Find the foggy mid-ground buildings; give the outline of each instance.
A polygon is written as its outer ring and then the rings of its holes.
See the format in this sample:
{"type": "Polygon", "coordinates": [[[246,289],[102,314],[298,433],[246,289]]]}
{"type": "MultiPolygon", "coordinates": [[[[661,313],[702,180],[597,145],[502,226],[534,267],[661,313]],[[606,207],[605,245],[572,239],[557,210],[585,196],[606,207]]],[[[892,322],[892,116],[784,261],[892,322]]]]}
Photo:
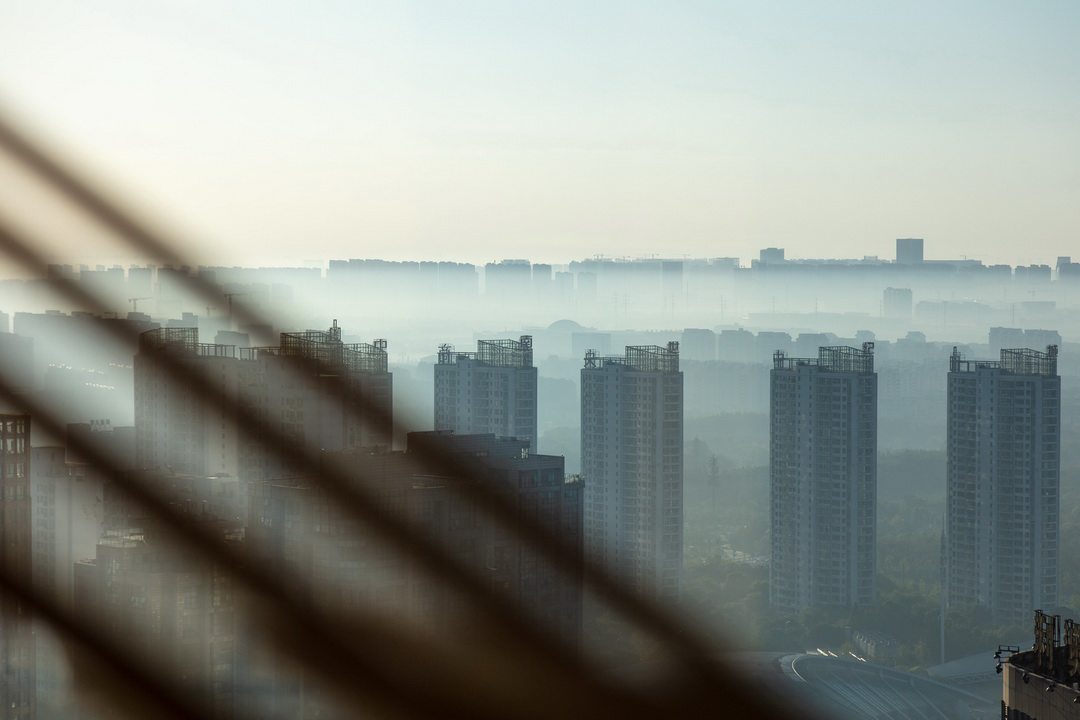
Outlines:
{"type": "MultiPolygon", "coordinates": [[[[616,574],[646,597],[679,598],[682,543],[682,443],[684,410],[759,412],[760,397],[779,368],[760,362],[779,347],[793,355],[783,373],[820,373],[794,396],[796,415],[782,420],[789,426],[805,421],[803,442],[795,452],[818,458],[809,464],[821,473],[773,481],[801,501],[781,508],[774,491],[773,519],[796,518],[794,523],[773,525],[773,605],[789,613],[813,607],[862,605],[873,593],[872,528],[867,526],[868,481],[854,473],[846,480],[838,469],[851,457],[873,454],[865,433],[872,422],[852,404],[861,381],[836,370],[836,382],[826,382],[831,360],[822,361],[821,351],[849,344],[852,357],[861,357],[857,345],[876,336],[866,329],[842,337],[801,326],[797,333],[778,330],[786,322],[809,322],[765,310],[770,322],[756,331],[710,322],[675,335],[683,340],[682,354],[663,343],[672,335],[666,331],[602,331],[568,322],[544,328],[520,327],[532,334],[500,340],[495,332],[476,332],[477,352],[458,353],[449,347],[430,359],[435,417],[447,416],[447,453],[459,442],[462,454],[489,457],[485,470],[559,532],[577,538],[598,557],[606,552],[616,574]],[[562,457],[537,455],[543,367],[559,368],[568,364],[580,383],[580,450],[584,471],[579,479],[566,480],[562,457]],[[607,348],[625,342],[626,355],[611,357],[607,348]],[[813,496],[792,489],[800,481],[815,489],[813,496]],[[793,556],[783,550],[801,538],[806,541],[793,556]],[[600,348],[587,359],[588,368],[579,369],[586,349],[600,348]],[[844,433],[858,426],[865,432],[860,436],[844,433]],[[497,436],[519,438],[508,445],[497,436]],[[800,406],[801,398],[812,397],[813,403],[800,406]],[[812,557],[804,564],[790,558],[812,557]],[[443,411],[456,404],[456,414],[443,411]]],[[[313,546],[302,529],[316,516],[296,516],[288,503],[318,494],[309,476],[279,459],[230,423],[244,411],[289,438],[287,446],[317,453],[324,451],[358,465],[401,462],[389,448],[393,385],[386,343],[345,343],[339,329],[281,334],[276,346],[238,347],[257,335],[233,330],[223,312],[212,317],[209,308],[205,316],[189,313],[142,338],[142,358],[135,359],[135,418],[142,431],[139,462],[183,497],[183,505],[197,515],[227,516],[265,536],[286,521],[296,532],[276,557],[283,562],[317,549],[327,568],[346,560],[333,549],[353,540],[324,529],[313,546]],[[375,424],[353,424],[334,406],[334,400],[365,396],[386,411],[375,424]],[[205,404],[162,366],[189,372],[211,389],[212,402],[205,404]],[[237,481],[240,477],[258,491],[259,508],[244,508],[249,495],[237,481]],[[159,354],[166,359],[160,366],[152,359],[159,354]],[[216,335],[217,343],[198,342],[216,335]]],[[[746,288],[746,299],[772,293],[779,311],[786,302],[779,290],[816,287],[815,309],[836,301],[836,279],[864,275],[874,280],[855,293],[878,307],[881,327],[908,327],[931,316],[942,320],[936,331],[990,318],[1061,320],[1066,287],[1076,280],[1072,262],[1060,262],[1053,278],[1041,267],[1017,268],[1000,294],[1008,298],[1006,307],[975,307],[965,300],[927,300],[932,288],[953,282],[958,292],[972,292],[997,279],[1000,270],[973,263],[942,264],[912,256],[910,263],[865,262],[846,264],[791,261],[780,251],[764,253],[752,268],[731,268],[723,263],[587,261],[553,275],[551,267],[519,262],[493,264],[490,284],[474,285],[477,273],[458,267],[442,269],[438,264],[415,268],[405,263],[388,270],[395,279],[375,281],[376,269],[351,262],[318,280],[303,272],[304,282],[315,288],[355,289],[357,283],[339,282],[341,273],[359,272],[389,295],[413,281],[417,273],[434,273],[452,312],[487,296],[523,297],[596,307],[607,304],[630,324],[636,303],[652,303],[673,319],[681,304],[708,303],[703,315],[733,313],[733,298],[746,288]],[[455,283],[475,288],[458,294],[455,283]],[[1058,300],[1039,299],[1044,290],[1058,300]]],[[[445,529],[447,538],[460,537],[472,548],[465,555],[484,567],[505,569],[504,579],[526,598],[540,597],[539,606],[573,626],[581,607],[566,587],[546,593],[541,586],[549,582],[533,572],[533,560],[475,525],[465,533],[466,515],[453,509],[456,478],[432,479],[427,472],[394,472],[396,492],[416,498],[403,502],[445,529]],[[438,510],[422,510],[424,499],[441,495],[448,501],[438,510]]],[[[930,408],[954,406],[939,345],[915,330],[897,341],[881,343],[869,360],[870,372],[881,376],[880,412],[891,420],[918,421],[930,408]]],[[[1051,569],[1049,549],[1057,540],[1049,477],[1045,472],[1037,495],[1017,501],[1017,496],[1036,487],[1026,479],[997,481],[991,494],[1011,483],[1013,501],[1020,503],[1008,518],[997,517],[996,534],[1010,522],[1018,537],[1042,537],[1040,547],[987,550],[999,578],[1010,551],[1026,572],[1038,564],[1044,574],[1029,579],[1047,591],[1035,598],[1016,598],[1018,580],[1000,584],[1017,601],[1015,617],[1023,617],[1025,604],[1053,602],[1049,590],[1058,575],[1056,548],[1051,569]]],[[[32,329],[36,343],[30,347],[13,335],[0,349],[24,386],[41,384],[40,372],[30,368],[39,358],[58,359],[58,350],[37,341],[53,333],[84,339],[113,319],[19,313],[15,326],[32,329]]],[[[442,617],[441,601],[421,607],[410,582],[389,581],[373,590],[358,582],[329,604],[369,603],[415,608],[415,617],[442,617]]],[[[169,545],[166,536],[133,523],[113,529],[100,550],[114,559],[168,556],[126,549],[125,543],[152,542],[160,549],[169,545]]],[[[1061,342],[1058,331],[993,327],[988,334],[991,350],[1036,346],[1061,342]]],[[[1038,446],[1046,452],[1052,421],[1018,414],[1011,419],[994,410],[998,426],[1028,427],[1008,452],[1021,454],[1037,423],[1043,423],[1038,446]]],[[[172,272],[163,274],[161,293],[152,287],[137,299],[160,298],[164,304],[183,302],[172,272]]],[[[84,589],[121,581],[93,563],[78,563],[84,589]]],[[[952,596],[952,606],[985,605],[998,615],[1013,617],[1003,600],[952,596]]],[[[843,318],[815,311],[817,320],[870,325],[871,312],[843,318]]],[[[282,281],[259,296],[269,305],[293,296],[282,281]]],[[[88,407],[97,392],[123,393],[123,387],[89,389],[75,383],[71,392],[85,393],[88,407]]],[[[62,482],[40,487],[41,496],[66,501],[62,482]]],[[[1030,460],[1048,471],[1058,455],[1032,455],[1030,460]]],[[[54,364],[45,378],[67,378],[76,372],[54,364]]],[[[118,273],[87,279],[103,286],[123,280],[118,273]]],[[[334,517],[337,509],[330,500],[319,500],[322,517],[334,517]]],[[[781,421],[775,396],[768,407],[774,430],[781,421]]],[[[141,328],[157,323],[143,313],[132,313],[141,328]]],[[[178,571],[162,559],[158,578],[178,571]]],[[[995,456],[996,467],[1003,468],[1016,457],[995,456]]],[[[1051,391],[1042,389],[1043,409],[1050,408],[1051,391]]],[[[84,607],[102,594],[82,593],[84,607]]],[[[33,516],[47,522],[44,503],[33,516]]],[[[221,274],[243,275],[242,269],[220,269],[221,274]]],[[[110,364],[123,359],[98,351],[110,364]]],[[[955,562],[952,577],[960,578],[961,562],[955,562]]],[[[366,564],[367,578],[382,576],[366,564]]],[[[989,391],[995,409],[1004,401],[989,391]]],[[[236,295],[248,288],[241,285],[228,288],[236,295]]],[[[72,486],[71,499],[87,489],[72,486]]],[[[949,523],[964,512],[949,510],[949,523]]],[[[67,385],[52,383],[54,396],[67,385]]],[[[67,583],[71,577],[58,572],[53,576],[67,583]]],[[[146,273],[140,272],[131,281],[144,282],[146,273]]],[[[107,379],[124,377],[122,367],[107,379]]],[[[1008,402],[1021,402],[1018,389],[1008,402]]],[[[138,560],[147,568],[159,560],[138,560]]],[[[77,466],[65,458],[67,471],[77,466]]]]}

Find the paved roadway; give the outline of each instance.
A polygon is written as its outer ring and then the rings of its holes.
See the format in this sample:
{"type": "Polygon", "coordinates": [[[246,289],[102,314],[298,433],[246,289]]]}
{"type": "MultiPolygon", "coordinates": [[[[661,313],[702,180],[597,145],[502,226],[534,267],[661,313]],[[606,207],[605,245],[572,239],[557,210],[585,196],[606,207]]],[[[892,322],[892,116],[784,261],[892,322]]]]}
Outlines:
{"type": "MultiPolygon", "coordinates": [[[[819,718],[827,720],[995,720],[1000,714],[1000,698],[989,700],[959,688],[943,684],[929,678],[857,660],[811,654],[791,654],[760,652],[723,653],[719,657],[732,671],[743,674],[749,684],[757,684],[782,707],[791,708],[791,718],[819,718]]],[[[665,675],[671,669],[662,662],[653,662],[620,669],[616,675],[638,682],[665,675]]]]}
{"type": "Polygon", "coordinates": [[[997,716],[1000,707],[962,689],[946,685],[925,677],[856,660],[809,654],[785,655],[778,659],[782,672],[795,683],[801,683],[832,705],[842,708],[842,717],[849,718],[892,720],[955,720],[997,716]]]}

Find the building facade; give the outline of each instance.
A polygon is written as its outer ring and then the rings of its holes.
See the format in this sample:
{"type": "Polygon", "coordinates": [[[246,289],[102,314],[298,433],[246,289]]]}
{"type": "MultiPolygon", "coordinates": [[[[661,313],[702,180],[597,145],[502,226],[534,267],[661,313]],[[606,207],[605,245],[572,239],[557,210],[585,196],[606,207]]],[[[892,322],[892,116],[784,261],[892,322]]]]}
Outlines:
{"type": "MultiPolygon", "coordinates": [[[[239,397],[245,408],[258,417],[268,419],[290,449],[311,459],[323,451],[333,452],[356,448],[391,448],[393,432],[393,378],[388,369],[387,341],[379,338],[370,343],[343,343],[336,319],[328,330],[281,333],[278,347],[245,348],[240,350],[239,397]]],[[[268,447],[262,437],[245,437],[242,461],[244,479],[274,478],[304,472],[303,463],[286,461],[268,447]]]]}
{"type": "Polygon", "coordinates": [[[847,607],[872,604],[875,598],[877,447],[877,378],[873,362],[873,343],[864,343],[861,349],[835,346],[820,347],[817,358],[789,358],[781,351],[776,352],[770,380],[770,476],[771,533],[770,602],[778,611],[796,613],[812,607],[847,607]]]}
{"type": "MultiPolygon", "coordinates": [[[[141,527],[106,532],[96,545],[95,557],[79,560],[75,569],[75,616],[85,623],[94,625],[112,637],[123,639],[125,649],[137,662],[156,663],[169,669],[169,678],[181,691],[192,693],[211,718],[237,718],[234,706],[237,692],[237,611],[232,572],[226,563],[209,562],[192,551],[163,524],[145,518],[141,527]]],[[[221,542],[238,543],[243,536],[242,526],[196,517],[185,517],[183,522],[203,524],[203,533],[218,535],[221,542]]],[[[100,697],[100,689],[79,677],[79,667],[75,667],[76,708],[97,705],[105,707],[116,698],[100,697]]]]}
{"type": "MultiPolygon", "coordinates": [[[[515,508],[564,542],[579,559],[582,551],[582,484],[578,477],[564,475],[564,458],[530,453],[528,440],[438,431],[408,434],[408,451],[362,450],[324,454],[324,464],[340,469],[349,488],[361,491],[379,508],[422,529],[427,539],[448,552],[466,569],[476,573],[507,602],[518,605],[544,629],[574,647],[580,640],[582,617],[581,567],[556,567],[509,526],[488,516],[468,490],[477,482],[509,499],[515,508]],[[462,464],[450,472],[435,472],[425,458],[431,449],[456,457],[462,464]]],[[[477,610],[463,591],[434,577],[427,569],[391,544],[372,527],[333,500],[316,476],[296,476],[253,483],[246,540],[253,562],[280,569],[329,617],[346,618],[357,612],[386,616],[388,623],[422,628],[451,644],[476,642],[472,614],[477,610]]],[[[317,691],[291,665],[274,674],[272,705],[297,717],[335,716],[330,698],[317,691]]]]}
{"type": "Polygon", "coordinates": [[[997,661],[997,672],[1002,674],[1002,696],[1000,717],[1004,720],[1042,720],[1075,717],[1080,699],[1080,623],[1036,610],[1034,614],[1034,642],[1028,650],[1017,646],[1000,645],[995,657],[997,661]]]}
{"type": "Polygon", "coordinates": [[[435,372],[435,430],[451,430],[460,434],[486,434],[532,440],[532,450],[537,451],[537,371],[533,364],[532,336],[526,335],[517,340],[478,340],[476,352],[456,352],[452,345],[440,345],[435,372]]]}
{"type": "Polygon", "coordinates": [[[667,346],[627,346],[624,356],[602,357],[590,350],[581,373],[581,453],[585,490],[585,532],[587,557],[593,562],[603,564],[626,588],[642,596],[674,601],[681,598],[683,517],[683,375],[679,368],[679,343],[670,341],[667,346]]]}
{"type": "MultiPolygon", "coordinates": [[[[27,592],[32,588],[32,526],[30,480],[30,416],[22,414],[0,414],[0,573],[10,582],[27,592]]],[[[35,717],[34,656],[34,638],[31,625],[31,607],[14,594],[0,592],[0,703],[4,717],[16,720],[35,717]]]]}
{"type": "Polygon", "coordinates": [[[1057,346],[1049,346],[1045,352],[1028,349],[1001,349],[999,361],[968,361],[954,348],[948,376],[947,502],[945,563],[947,601],[950,607],[984,606],[1001,620],[1026,620],[1037,608],[1050,608],[1058,604],[1059,554],[1060,420],[1061,383],[1057,371],[1057,346]]]}
{"type": "Polygon", "coordinates": [[[234,346],[200,343],[197,328],[161,328],[139,334],[139,349],[134,358],[136,448],[136,467],[156,468],[201,475],[224,474],[239,475],[239,429],[235,420],[238,365],[234,346]],[[204,395],[191,389],[194,380],[205,382],[211,391],[204,395]]]}
{"type": "Polygon", "coordinates": [[[343,343],[336,320],[330,330],[281,333],[279,346],[248,348],[198,342],[197,328],[163,328],[140,334],[135,368],[136,467],[201,476],[223,475],[247,480],[283,476],[300,471],[302,455],[311,458],[321,450],[334,451],[357,447],[390,447],[392,440],[392,375],[388,370],[386,340],[369,343],[343,343]],[[241,410],[281,434],[272,447],[261,434],[236,422],[241,410]],[[204,382],[208,391],[204,394],[192,390],[193,382],[204,382]],[[283,447],[293,452],[294,463],[277,451],[283,447]]]}

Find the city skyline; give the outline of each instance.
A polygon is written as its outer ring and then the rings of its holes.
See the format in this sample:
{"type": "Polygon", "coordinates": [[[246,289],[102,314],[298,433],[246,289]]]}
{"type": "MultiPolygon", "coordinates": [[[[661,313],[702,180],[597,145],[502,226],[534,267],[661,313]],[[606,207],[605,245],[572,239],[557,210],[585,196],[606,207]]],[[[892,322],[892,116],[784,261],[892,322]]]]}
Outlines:
{"type": "MultiPolygon", "coordinates": [[[[1080,256],[1072,263],[1080,182],[1080,6],[1061,0],[1021,6],[996,0],[873,6],[801,2],[652,5],[640,0],[531,4],[317,0],[226,3],[46,0],[9,7],[0,26],[0,411],[0,633],[5,661],[0,698],[15,716],[230,716],[233,699],[259,717],[328,711],[331,700],[412,717],[697,716],[805,714],[817,688],[859,713],[927,716],[963,706],[905,673],[865,675],[874,662],[914,670],[1013,641],[1034,607],[1064,615],[1080,605],[1080,456],[1069,442],[1080,428],[1080,256]],[[672,680],[642,676],[613,681],[612,668],[664,659],[672,680]],[[768,683],[764,693],[716,653],[750,649],[736,662],[768,683]],[[828,653],[872,662],[830,670],[814,660],[828,653]]],[[[1035,672],[1034,696],[1052,692],[1035,672]]]]}
{"type": "MultiPolygon", "coordinates": [[[[650,450],[646,447],[614,447],[608,454],[621,464],[625,480],[620,505],[630,507],[649,505],[649,497],[642,497],[641,491],[648,483],[649,467],[655,468],[657,461],[663,472],[665,486],[661,489],[661,501],[667,504],[633,517],[621,516],[616,518],[616,527],[622,526],[624,530],[629,527],[630,532],[622,534],[627,544],[640,546],[646,541],[650,524],[654,527],[666,524],[656,518],[665,519],[677,516],[677,508],[669,504],[682,505],[681,491],[667,482],[669,472],[673,471],[677,461],[681,477],[682,458],[666,452],[670,440],[672,450],[677,446],[681,451],[682,421],[675,436],[662,439],[655,446],[666,448],[659,461],[648,457],[650,450]]],[[[649,396],[652,390],[647,383],[639,383],[637,387],[630,386],[623,392],[618,392],[618,388],[613,388],[607,399],[614,401],[614,408],[611,402],[606,402],[601,412],[587,416],[583,401],[580,433],[583,457],[587,451],[586,434],[617,435],[622,431],[615,432],[620,423],[626,422],[626,440],[649,440],[654,434],[657,438],[667,431],[669,422],[675,422],[674,416],[669,418],[668,406],[681,405],[683,392],[678,392],[679,401],[675,401],[674,386],[668,388],[664,395],[651,398],[655,402],[650,402],[649,396]],[[608,422],[592,423],[586,428],[586,416],[596,421],[602,414],[608,422]],[[656,416],[657,422],[654,427],[648,416],[656,416]],[[658,410],[658,403],[663,405],[663,414],[658,410]],[[602,429],[601,425],[609,426],[602,429]]],[[[694,376],[697,389],[712,373],[733,372],[735,362],[750,366],[762,364],[762,357],[755,358],[756,350],[750,355],[743,355],[749,348],[745,347],[745,341],[753,339],[755,346],[769,345],[774,348],[790,347],[796,359],[808,355],[806,349],[808,345],[826,337],[826,333],[800,333],[797,338],[788,333],[760,332],[756,338],[748,337],[746,331],[739,331],[729,334],[687,328],[683,336],[691,340],[696,360],[688,362],[687,378],[694,376]],[[725,351],[719,352],[722,346],[725,351]]],[[[280,351],[283,356],[288,355],[307,356],[308,352],[303,349],[316,350],[319,358],[333,362],[342,354],[334,351],[339,342],[346,344],[340,347],[354,348],[341,334],[338,325],[335,321],[329,331],[317,331],[295,334],[286,333],[280,336],[280,351]],[[298,347],[291,351],[287,350],[289,342],[302,341],[303,347],[298,347]],[[307,347],[313,341],[315,345],[307,347]]],[[[593,357],[593,364],[602,364],[604,369],[617,368],[621,365],[646,368],[655,362],[658,370],[662,369],[672,375],[683,375],[683,368],[678,365],[678,345],[673,342],[666,349],[662,347],[628,347],[626,357],[593,357]]],[[[916,368],[920,357],[932,357],[935,353],[940,355],[940,343],[933,345],[914,337],[909,337],[895,343],[882,343],[889,359],[888,366],[895,365],[906,372],[916,368]]],[[[185,319],[178,319],[182,326],[174,326],[170,320],[166,328],[151,331],[146,337],[153,338],[158,334],[166,338],[174,335],[184,349],[197,348],[199,352],[214,356],[219,352],[229,353],[230,345],[216,345],[196,343],[200,339],[196,328],[183,326],[184,321],[202,325],[203,319],[185,312],[185,319]]],[[[1047,331],[1010,331],[1000,328],[991,328],[987,344],[1020,342],[1019,338],[1023,338],[1023,342],[1038,342],[1037,338],[1051,337],[1055,334],[1047,331]]],[[[91,321],[89,316],[71,317],[43,313],[36,318],[49,321],[52,332],[65,333],[74,328],[76,323],[87,323],[91,321]]],[[[504,341],[489,350],[497,355],[501,352],[512,355],[534,350],[531,342],[522,341],[504,341]]],[[[544,337],[542,347],[545,352],[549,349],[558,355],[574,358],[576,341],[560,346],[553,342],[557,336],[553,334],[544,337]]],[[[637,574],[646,563],[635,562],[625,563],[617,561],[613,568],[620,575],[625,565],[631,576],[637,574]]],[[[254,389],[255,396],[270,395],[270,402],[268,406],[271,410],[278,405],[274,395],[280,394],[271,387],[264,390],[254,389]]],[[[582,480],[582,489],[588,494],[591,485],[596,488],[594,472],[585,471],[582,480]]],[[[580,340],[595,341],[606,335],[609,343],[613,340],[610,334],[591,331],[582,333],[580,340]]],[[[239,342],[241,333],[231,330],[221,330],[221,322],[211,322],[207,329],[232,334],[235,341],[239,342]]],[[[533,458],[524,441],[513,449],[512,456],[524,459],[526,454],[533,458]]],[[[203,424],[205,430],[212,436],[216,437],[219,431],[213,418],[203,424]]],[[[550,369],[558,366],[558,357],[548,357],[540,366],[550,369]]],[[[285,415],[298,409],[284,403],[282,421],[288,423],[294,419],[285,415]]],[[[938,363],[929,370],[934,375],[944,377],[945,365],[938,363]]],[[[586,509],[586,524],[590,514],[594,519],[598,511],[594,495],[592,507],[586,509]]],[[[434,376],[435,365],[428,363],[417,366],[422,371],[434,376]]],[[[854,344],[858,341],[871,342],[874,337],[864,334],[844,344],[854,344]]],[[[736,409],[727,407],[725,403],[715,407],[713,412],[729,412],[736,409]]],[[[598,371],[587,368],[580,371],[583,389],[586,384],[585,373],[598,371]]],[[[207,473],[219,474],[216,468],[208,467],[198,470],[198,474],[207,473]]],[[[737,383],[751,376],[743,371],[739,371],[737,383]]],[[[890,418],[894,421],[898,418],[894,413],[897,408],[888,407],[890,418]]],[[[311,421],[307,405],[305,400],[304,421],[311,421]]],[[[227,477],[209,478],[210,482],[227,481],[227,477]]],[[[413,372],[410,383],[416,384],[419,373],[413,372]]],[[[831,406],[822,411],[831,414],[836,413],[836,408],[831,406]]],[[[203,504],[203,513],[218,512],[203,504]]],[[[667,554],[676,555],[672,548],[662,551],[666,559],[667,554]]],[[[269,349],[257,349],[251,352],[258,356],[269,349]]],[[[429,339],[428,347],[432,348],[438,336],[429,339]]],[[[376,340],[371,347],[377,349],[383,344],[376,340]]],[[[658,287],[663,288],[664,282],[661,273],[658,287]]],[[[237,349],[238,359],[242,359],[245,353],[237,349]]],[[[285,378],[279,378],[280,382],[284,385],[290,382],[285,378]]],[[[702,427],[700,423],[695,423],[696,433],[702,427]]],[[[564,330],[580,326],[571,323],[564,330]]],[[[695,482],[701,483],[700,469],[695,482]]],[[[199,507],[199,502],[191,502],[189,506],[199,507]]],[[[96,322],[107,323],[107,319],[99,318],[96,322]]],[[[132,536],[130,542],[138,542],[138,537],[132,536]]],[[[701,413],[700,398],[695,398],[701,413]]],[[[499,565],[484,565],[488,570],[499,565]]],[[[170,482],[189,482],[185,480],[170,480],[170,482]]],[[[681,554],[671,560],[682,560],[681,554]]],[[[575,365],[580,369],[580,356],[575,365]]],[[[282,424],[282,430],[287,432],[287,427],[282,424]]],[[[908,387],[918,387],[918,382],[908,387]]],[[[215,371],[210,375],[215,376],[219,373],[215,371]]],[[[893,568],[887,567],[887,571],[891,572],[893,568]]],[[[674,578],[665,572],[664,576],[674,578]]],[[[176,473],[178,478],[183,473],[176,473]]],[[[740,548],[747,546],[740,543],[740,548]]],[[[714,375],[713,383],[717,382],[714,375]]]]}
{"type": "Polygon", "coordinates": [[[440,247],[454,259],[478,262],[510,256],[553,262],[585,246],[594,255],[646,254],[662,241],[677,255],[750,257],[759,247],[786,246],[795,257],[883,255],[890,237],[913,235],[938,240],[944,257],[977,256],[1014,265],[1076,234],[1077,89],[1075,37],[1080,9],[1061,1],[1021,7],[1002,3],[876,7],[729,4],[658,9],[643,3],[554,4],[542,12],[526,6],[342,4],[235,4],[214,10],[113,0],[90,8],[54,0],[14,9],[1,30],[0,106],[92,168],[130,199],[138,199],[168,226],[181,226],[195,255],[211,260],[287,264],[334,256],[416,257],[440,247]]]}

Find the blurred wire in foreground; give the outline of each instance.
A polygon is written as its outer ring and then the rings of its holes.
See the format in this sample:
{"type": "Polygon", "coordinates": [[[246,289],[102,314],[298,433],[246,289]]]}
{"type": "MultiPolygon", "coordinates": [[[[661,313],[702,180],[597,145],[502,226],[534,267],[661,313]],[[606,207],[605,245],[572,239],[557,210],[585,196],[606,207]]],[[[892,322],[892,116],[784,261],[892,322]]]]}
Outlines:
{"type": "MultiPolygon", "coordinates": [[[[646,687],[616,681],[594,661],[554,635],[508,595],[432,535],[431,528],[404,513],[378,489],[379,476],[346,459],[329,460],[313,449],[301,447],[236,396],[226,397],[198,366],[168,352],[145,357],[162,374],[204,404],[220,404],[244,437],[256,438],[262,450],[310,479],[312,507],[344,526],[341,536],[358,548],[369,540],[407,563],[409,572],[451,589],[460,606],[449,617],[462,624],[453,628],[427,627],[353,603],[331,603],[280,568],[257,561],[258,554],[211,523],[195,522],[156,477],[130,473],[122,461],[75,437],[68,443],[93,466],[115,479],[131,502],[163,528],[115,541],[184,548],[181,571],[217,587],[233,587],[231,678],[213,680],[243,692],[289,695],[291,678],[298,678],[298,692],[325,692],[333,700],[317,707],[347,716],[363,710],[377,717],[543,718],[558,714],[585,717],[713,716],[717,711],[755,717],[776,713],[775,707],[713,659],[712,653],[675,614],[621,590],[603,568],[587,568],[584,576],[593,592],[662,643],[677,661],[672,679],[646,687]]],[[[3,566],[0,578],[6,591],[51,625],[101,677],[120,696],[110,696],[109,716],[166,716],[300,717],[307,705],[262,705],[259,699],[237,701],[224,710],[208,703],[212,688],[188,685],[185,673],[142,652],[131,639],[80,623],[76,613],[34,588],[3,566]]],[[[451,489],[446,497],[474,504],[483,518],[534,549],[544,562],[573,577],[581,577],[581,552],[550,532],[478,477],[478,467],[437,443],[419,438],[407,461],[409,477],[430,476],[451,489]]],[[[146,227],[0,117],[0,150],[55,191],[55,203],[72,206],[124,243],[161,262],[182,263],[177,243],[146,227]]],[[[0,245],[8,258],[33,273],[47,266],[36,239],[0,215],[0,245]]],[[[59,437],[64,432],[53,408],[26,398],[4,381],[0,395],[59,437]]],[[[83,288],[60,283],[54,287],[77,306],[102,312],[106,304],[83,288]]],[[[391,422],[384,409],[359,397],[343,410],[375,422],[391,422]]],[[[224,290],[185,273],[191,291],[210,302],[220,298],[224,290]]],[[[117,322],[109,342],[131,343],[132,328],[117,322]]],[[[238,300],[236,314],[250,324],[266,321],[238,300]]],[[[293,381],[304,382],[311,369],[292,367],[293,381]]],[[[344,400],[350,393],[330,381],[330,390],[344,400]]],[[[316,376],[332,374],[316,367],[316,376]]]]}

